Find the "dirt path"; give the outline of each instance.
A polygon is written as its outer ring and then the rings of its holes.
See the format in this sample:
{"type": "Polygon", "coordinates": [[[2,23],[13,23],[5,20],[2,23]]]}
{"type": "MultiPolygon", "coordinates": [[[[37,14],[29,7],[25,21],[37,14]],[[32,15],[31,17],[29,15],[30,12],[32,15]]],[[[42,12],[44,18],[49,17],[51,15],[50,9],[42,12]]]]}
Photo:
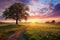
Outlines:
{"type": "Polygon", "coordinates": [[[18,31],[10,36],[9,36],[7,40],[25,40],[23,37],[23,32],[24,34],[25,30],[27,27],[21,27],[20,31],[18,31]]]}

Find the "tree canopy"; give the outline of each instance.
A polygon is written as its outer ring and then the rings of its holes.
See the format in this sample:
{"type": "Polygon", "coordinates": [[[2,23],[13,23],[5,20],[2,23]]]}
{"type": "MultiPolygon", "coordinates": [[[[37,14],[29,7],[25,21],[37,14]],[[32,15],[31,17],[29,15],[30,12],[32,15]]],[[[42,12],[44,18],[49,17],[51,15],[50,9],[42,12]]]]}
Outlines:
{"type": "Polygon", "coordinates": [[[27,20],[27,17],[30,15],[26,12],[30,10],[29,9],[27,5],[23,3],[15,3],[12,5],[3,12],[3,17],[5,17],[5,19],[11,19],[9,18],[16,20],[20,20],[21,22],[22,19],[27,20]]]}

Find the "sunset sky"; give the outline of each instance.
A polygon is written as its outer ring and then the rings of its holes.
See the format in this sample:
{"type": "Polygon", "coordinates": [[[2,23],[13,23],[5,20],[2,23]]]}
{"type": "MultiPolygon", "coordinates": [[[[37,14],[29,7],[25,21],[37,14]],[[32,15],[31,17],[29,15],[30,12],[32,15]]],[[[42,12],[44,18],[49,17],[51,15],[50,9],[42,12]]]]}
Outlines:
{"type": "MultiPolygon", "coordinates": [[[[0,0],[0,16],[2,15],[4,10],[16,2],[21,2],[27,4],[27,5],[29,8],[30,9],[28,13],[29,13],[30,17],[28,19],[29,21],[39,22],[43,22],[47,21],[56,20],[57,22],[60,21],[60,0],[0,0]],[[36,21],[34,21],[34,20],[35,20],[36,21]]],[[[2,17],[0,17],[1,20],[2,17]]]]}

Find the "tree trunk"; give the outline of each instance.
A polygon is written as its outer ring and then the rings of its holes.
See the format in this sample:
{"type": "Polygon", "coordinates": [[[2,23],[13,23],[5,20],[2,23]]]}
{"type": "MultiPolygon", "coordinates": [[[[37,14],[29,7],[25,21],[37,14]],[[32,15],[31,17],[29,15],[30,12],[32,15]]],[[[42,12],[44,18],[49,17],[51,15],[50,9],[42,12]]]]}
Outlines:
{"type": "Polygon", "coordinates": [[[18,25],[18,14],[16,12],[16,25],[18,25]]]}
{"type": "Polygon", "coordinates": [[[18,19],[16,19],[16,25],[18,25],[18,19]]]}

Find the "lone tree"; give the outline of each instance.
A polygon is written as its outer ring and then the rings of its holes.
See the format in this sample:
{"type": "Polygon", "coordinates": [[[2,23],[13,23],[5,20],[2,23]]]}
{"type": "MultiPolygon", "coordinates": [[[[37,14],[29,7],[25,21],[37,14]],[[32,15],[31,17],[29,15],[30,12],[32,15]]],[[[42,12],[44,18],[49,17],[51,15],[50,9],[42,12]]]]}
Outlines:
{"type": "Polygon", "coordinates": [[[55,23],[55,19],[54,21],[53,19],[51,23],[55,23]]]}
{"type": "Polygon", "coordinates": [[[27,20],[27,17],[30,15],[26,12],[30,10],[29,9],[27,5],[22,3],[15,3],[12,5],[3,12],[3,17],[5,17],[5,19],[11,19],[9,18],[16,20],[16,24],[18,24],[18,21],[21,21],[22,19],[27,20]]]}

